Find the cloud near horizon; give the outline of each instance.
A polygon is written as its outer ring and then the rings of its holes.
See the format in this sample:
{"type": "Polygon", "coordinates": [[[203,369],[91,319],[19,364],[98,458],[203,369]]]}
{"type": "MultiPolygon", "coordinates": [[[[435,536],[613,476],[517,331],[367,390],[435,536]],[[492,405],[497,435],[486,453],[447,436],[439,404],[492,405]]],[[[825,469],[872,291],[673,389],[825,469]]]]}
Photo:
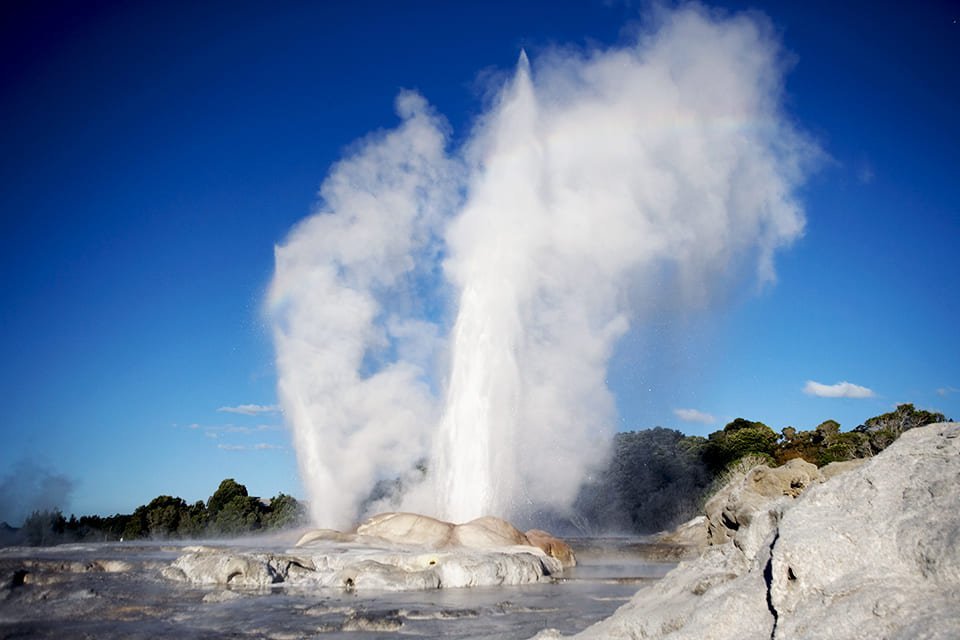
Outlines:
{"type": "Polygon", "coordinates": [[[860,399],[874,397],[875,395],[874,391],[866,387],[844,381],[831,385],[826,385],[812,380],[808,380],[805,385],[803,390],[805,394],[827,398],[851,398],[860,399]]]}
{"type": "Polygon", "coordinates": [[[218,444],[217,448],[227,451],[251,451],[274,450],[283,450],[284,446],[266,443],[258,443],[251,445],[218,444]]]}
{"type": "Polygon", "coordinates": [[[712,424],[717,421],[714,416],[708,413],[705,413],[695,409],[683,408],[675,409],[672,411],[678,418],[686,422],[696,422],[704,424],[712,424]]]}
{"type": "Polygon", "coordinates": [[[246,404],[235,406],[222,406],[217,409],[218,412],[232,413],[246,415],[257,415],[265,413],[275,413],[280,411],[280,407],[275,404],[268,405],[246,404]]]}

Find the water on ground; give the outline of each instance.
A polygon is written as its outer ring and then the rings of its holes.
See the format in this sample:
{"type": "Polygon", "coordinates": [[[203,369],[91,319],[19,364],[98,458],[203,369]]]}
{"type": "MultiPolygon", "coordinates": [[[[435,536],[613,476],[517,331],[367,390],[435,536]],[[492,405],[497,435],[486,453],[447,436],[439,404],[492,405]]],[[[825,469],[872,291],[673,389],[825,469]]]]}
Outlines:
{"type": "MultiPolygon", "coordinates": [[[[14,547],[0,550],[0,638],[141,638],[145,639],[226,638],[268,638],[274,640],[309,638],[499,638],[529,638],[544,628],[556,628],[568,635],[610,615],[644,584],[661,577],[676,564],[662,548],[639,539],[592,538],[572,541],[580,565],[549,582],[520,586],[401,592],[357,592],[278,585],[260,590],[192,586],[164,579],[159,572],[182,553],[184,544],[101,543],[39,548],[14,547]]],[[[250,539],[239,544],[252,549],[250,539]]],[[[269,548],[269,540],[255,548],[269,548]]]]}

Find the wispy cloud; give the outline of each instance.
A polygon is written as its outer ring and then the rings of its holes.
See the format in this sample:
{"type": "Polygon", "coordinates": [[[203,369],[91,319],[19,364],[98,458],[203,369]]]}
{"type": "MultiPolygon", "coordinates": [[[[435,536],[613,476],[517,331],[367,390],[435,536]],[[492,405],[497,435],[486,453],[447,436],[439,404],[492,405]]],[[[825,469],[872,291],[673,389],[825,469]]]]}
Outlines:
{"type": "Polygon", "coordinates": [[[953,387],[948,386],[946,387],[937,388],[936,392],[939,396],[944,397],[950,395],[954,393],[960,393],[960,389],[953,387]]]}
{"type": "Polygon", "coordinates": [[[826,385],[812,380],[808,380],[805,385],[803,391],[807,394],[819,397],[830,398],[869,398],[875,395],[874,391],[866,387],[844,381],[831,385],[826,385]]]}
{"type": "Polygon", "coordinates": [[[218,412],[232,413],[246,415],[255,415],[267,413],[274,413],[280,410],[279,406],[274,404],[270,405],[243,404],[235,406],[223,406],[217,409],[218,412]]]}
{"type": "Polygon", "coordinates": [[[254,426],[246,426],[230,424],[212,425],[205,425],[197,423],[192,423],[183,428],[197,431],[201,431],[206,435],[210,437],[217,437],[218,434],[248,434],[261,433],[271,431],[283,431],[283,426],[274,424],[261,424],[254,426]]]}
{"type": "Polygon", "coordinates": [[[280,445],[265,443],[258,443],[250,445],[222,444],[224,443],[216,445],[219,449],[229,451],[249,451],[272,450],[281,450],[285,448],[280,445]]]}
{"type": "Polygon", "coordinates": [[[688,409],[680,408],[673,410],[673,413],[680,419],[687,422],[696,422],[706,424],[713,424],[716,420],[713,415],[694,409],[688,409]]]}

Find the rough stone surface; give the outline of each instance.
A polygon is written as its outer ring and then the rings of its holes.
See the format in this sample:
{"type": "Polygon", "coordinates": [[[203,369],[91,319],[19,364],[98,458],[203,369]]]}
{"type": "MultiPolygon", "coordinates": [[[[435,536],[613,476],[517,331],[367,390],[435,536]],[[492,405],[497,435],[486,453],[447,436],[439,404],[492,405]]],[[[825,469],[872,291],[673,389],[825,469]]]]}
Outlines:
{"type": "Polygon", "coordinates": [[[372,517],[357,527],[356,533],[361,536],[375,537],[394,543],[428,546],[434,548],[439,548],[449,544],[454,528],[453,524],[422,515],[410,513],[383,513],[372,517]]]}
{"type": "Polygon", "coordinates": [[[674,529],[670,531],[658,534],[656,538],[658,542],[688,547],[693,550],[702,551],[708,544],[708,522],[706,516],[700,515],[678,526],[674,529]]]}
{"type": "Polygon", "coordinates": [[[565,542],[555,537],[551,534],[542,530],[534,529],[528,531],[524,534],[531,545],[539,548],[549,556],[560,561],[564,568],[568,568],[576,566],[576,557],[571,547],[565,542]]]}
{"type": "Polygon", "coordinates": [[[361,591],[400,591],[526,584],[542,581],[563,571],[560,561],[533,547],[515,547],[511,550],[499,551],[452,548],[440,551],[420,552],[413,550],[336,545],[325,546],[298,549],[295,554],[269,554],[222,548],[200,548],[183,554],[161,573],[168,579],[196,584],[260,589],[280,583],[361,591]]]}
{"type": "Polygon", "coordinates": [[[449,544],[451,546],[485,549],[518,545],[531,545],[526,536],[507,521],[490,516],[485,516],[466,523],[453,526],[449,544]]]}
{"type": "Polygon", "coordinates": [[[228,548],[192,547],[162,572],[165,578],[197,584],[250,588],[261,588],[280,583],[369,591],[374,590],[400,591],[477,586],[515,585],[547,580],[575,562],[572,550],[564,543],[544,532],[538,532],[535,544],[505,520],[487,516],[459,525],[412,513],[386,513],[375,516],[358,526],[354,534],[321,529],[304,533],[291,553],[267,554],[228,548]]]}
{"type": "MultiPolygon", "coordinates": [[[[893,445],[861,466],[821,484],[809,469],[798,464],[780,474],[745,474],[712,507],[714,532],[726,534],[726,542],[708,547],[701,557],[681,564],[659,582],[645,588],[609,618],[575,636],[580,638],[723,639],[855,639],[960,638],[960,465],[960,423],[941,423],[907,431],[893,445]],[[803,490],[796,481],[809,488],[795,499],[783,494],[786,488],[803,490]],[[759,544],[757,532],[745,533],[754,528],[767,532],[759,544]]],[[[557,637],[556,632],[546,631],[539,638],[557,637]]]]}
{"type": "Polygon", "coordinates": [[[781,467],[771,468],[763,465],[754,467],[741,476],[736,476],[706,503],[705,510],[708,523],[708,543],[716,545],[732,540],[749,558],[755,556],[766,538],[776,525],[779,512],[786,503],[796,497],[807,487],[822,481],[822,477],[815,465],[798,458],[789,461],[781,467]]]}

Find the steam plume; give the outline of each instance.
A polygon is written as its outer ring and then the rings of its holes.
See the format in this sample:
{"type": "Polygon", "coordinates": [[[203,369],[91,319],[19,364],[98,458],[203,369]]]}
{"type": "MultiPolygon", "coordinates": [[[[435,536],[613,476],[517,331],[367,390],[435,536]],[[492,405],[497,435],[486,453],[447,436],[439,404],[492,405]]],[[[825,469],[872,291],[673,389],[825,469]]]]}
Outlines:
{"type": "Polygon", "coordinates": [[[406,496],[406,506],[460,522],[486,513],[519,518],[542,508],[562,511],[574,498],[584,474],[602,461],[615,417],[614,399],[605,385],[606,366],[619,338],[664,295],[683,305],[703,305],[752,270],[761,282],[773,280],[773,253],[803,232],[803,214],[793,195],[815,150],[780,113],[781,72],[777,47],[763,22],[747,17],[717,18],[696,6],[660,14],[656,25],[629,47],[587,52],[552,51],[532,67],[523,53],[515,74],[461,148],[447,151],[446,123],[416,94],[403,92],[397,100],[400,127],[367,139],[353,154],[335,166],[321,188],[319,211],[295,228],[277,253],[270,299],[278,357],[280,401],[293,428],[301,471],[316,521],[327,526],[347,526],[377,479],[400,475],[428,457],[428,481],[406,496]]]}
{"type": "Polygon", "coordinates": [[[57,473],[43,465],[27,459],[23,459],[14,464],[10,472],[0,480],[0,520],[12,525],[18,526],[34,511],[50,511],[67,508],[74,485],[73,481],[65,475],[57,473]]]}

